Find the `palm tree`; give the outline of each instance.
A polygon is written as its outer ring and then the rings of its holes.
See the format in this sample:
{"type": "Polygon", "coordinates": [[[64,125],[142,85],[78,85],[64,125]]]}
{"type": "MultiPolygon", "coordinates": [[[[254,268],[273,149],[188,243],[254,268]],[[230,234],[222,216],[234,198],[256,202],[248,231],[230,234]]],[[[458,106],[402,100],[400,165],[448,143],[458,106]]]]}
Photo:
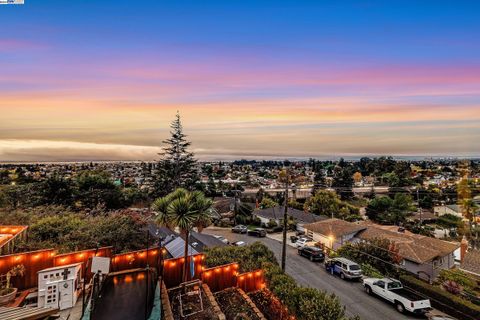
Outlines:
{"type": "Polygon", "coordinates": [[[188,257],[189,237],[191,230],[195,227],[204,226],[210,220],[211,212],[211,208],[213,204],[212,200],[205,197],[203,193],[198,191],[190,192],[184,189],[180,188],[166,196],[156,199],[153,204],[153,209],[157,212],[157,216],[156,220],[158,224],[171,228],[178,227],[185,238],[184,260],[183,267],[183,282],[187,281],[188,273],[188,257]]]}

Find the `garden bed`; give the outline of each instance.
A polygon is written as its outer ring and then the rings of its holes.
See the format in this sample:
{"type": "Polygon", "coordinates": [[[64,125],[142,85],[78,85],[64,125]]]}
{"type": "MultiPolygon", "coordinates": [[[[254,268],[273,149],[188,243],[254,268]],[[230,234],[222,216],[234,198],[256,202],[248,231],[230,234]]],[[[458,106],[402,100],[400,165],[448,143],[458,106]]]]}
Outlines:
{"type": "Polygon", "coordinates": [[[287,309],[283,305],[278,298],[271,293],[268,289],[264,289],[249,293],[248,295],[265,317],[268,320],[290,320],[295,318],[289,314],[287,309]]]}
{"type": "Polygon", "coordinates": [[[182,287],[177,287],[169,290],[168,292],[172,313],[174,319],[205,320],[221,320],[220,315],[215,308],[207,294],[205,288],[200,284],[196,286],[194,291],[200,291],[203,305],[203,309],[202,311],[200,300],[198,294],[187,295],[182,287]],[[182,308],[183,310],[183,317],[182,314],[182,308]]]}
{"type": "Polygon", "coordinates": [[[264,320],[265,318],[258,309],[248,297],[242,291],[237,288],[229,288],[214,294],[217,301],[222,311],[225,315],[227,320],[264,320]]]}

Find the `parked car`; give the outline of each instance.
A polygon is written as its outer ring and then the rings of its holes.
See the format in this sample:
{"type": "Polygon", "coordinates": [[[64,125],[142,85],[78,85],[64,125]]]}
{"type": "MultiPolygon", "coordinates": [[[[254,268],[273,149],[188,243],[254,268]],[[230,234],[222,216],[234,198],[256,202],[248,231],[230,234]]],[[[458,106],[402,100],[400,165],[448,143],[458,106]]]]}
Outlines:
{"type": "Polygon", "coordinates": [[[326,270],[332,274],[336,274],[340,276],[341,279],[350,279],[357,280],[362,277],[362,271],[360,266],[354,262],[349,260],[345,258],[340,257],[338,258],[334,258],[330,260],[325,263],[326,270]]]}
{"type": "Polygon", "coordinates": [[[425,299],[418,295],[403,288],[403,286],[401,282],[397,280],[386,278],[381,279],[377,278],[367,278],[362,281],[366,292],[371,295],[377,295],[395,305],[398,312],[403,313],[407,311],[418,314],[424,314],[431,309],[430,299],[425,299]]]}
{"type": "Polygon", "coordinates": [[[323,262],[325,258],[325,256],[322,249],[321,249],[317,247],[310,246],[306,246],[298,249],[298,254],[302,256],[306,257],[310,259],[310,261],[318,261],[323,262]]]}
{"type": "Polygon", "coordinates": [[[247,234],[252,236],[261,237],[266,237],[266,233],[265,229],[261,228],[256,228],[252,230],[248,230],[247,234]]]}
{"type": "Polygon", "coordinates": [[[229,244],[228,238],[227,240],[225,237],[217,235],[214,235],[212,236],[226,244],[229,244]]]}
{"type": "Polygon", "coordinates": [[[295,241],[295,245],[297,248],[301,248],[309,245],[313,246],[314,245],[314,241],[308,238],[304,237],[300,238],[295,241]]]}
{"type": "Polygon", "coordinates": [[[238,233],[243,234],[248,232],[248,230],[247,226],[241,225],[237,225],[235,226],[230,230],[234,233],[238,233]]]}
{"type": "Polygon", "coordinates": [[[246,242],[242,241],[238,241],[231,244],[234,246],[236,246],[241,247],[246,246],[246,242]]]}

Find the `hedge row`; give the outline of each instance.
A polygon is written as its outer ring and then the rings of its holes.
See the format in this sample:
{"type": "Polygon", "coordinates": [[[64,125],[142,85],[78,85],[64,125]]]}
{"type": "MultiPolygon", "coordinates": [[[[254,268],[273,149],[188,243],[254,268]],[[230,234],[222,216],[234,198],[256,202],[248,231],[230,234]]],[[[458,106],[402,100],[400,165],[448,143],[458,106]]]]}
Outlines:
{"type": "Polygon", "coordinates": [[[263,267],[268,287],[279,300],[287,307],[289,312],[295,315],[297,319],[306,320],[359,320],[358,316],[349,319],[345,314],[345,308],[334,294],[329,294],[314,288],[307,288],[298,286],[293,278],[282,272],[278,264],[268,263],[263,263],[263,267]]]}
{"type": "Polygon", "coordinates": [[[480,306],[473,303],[458,296],[443,290],[437,286],[433,286],[421,280],[409,275],[403,275],[399,277],[405,287],[410,288],[427,296],[431,299],[432,306],[439,310],[461,319],[466,319],[476,320],[480,319],[480,306]]]}

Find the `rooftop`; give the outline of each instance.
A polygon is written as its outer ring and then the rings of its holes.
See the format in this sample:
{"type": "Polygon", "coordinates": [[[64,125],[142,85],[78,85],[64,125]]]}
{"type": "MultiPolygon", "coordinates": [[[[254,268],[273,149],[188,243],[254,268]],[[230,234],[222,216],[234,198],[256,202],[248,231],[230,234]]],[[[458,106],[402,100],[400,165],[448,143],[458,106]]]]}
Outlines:
{"type": "Polygon", "coordinates": [[[467,252],[463,261],[461,264],[460,268],[465,271],[471,273],[475,274],[480,275],[480,250],[473,249],[469,249],[467,252]]]}
{"type": "Polygon", "coordinates": [[[360,223],[366,227],[366,229],[359,233],[358,238],[365,240],[371,240],[377,238],[382,239],[386,239],[395,244],[399,251],[399,255],[408,260],[418,263],[425,263],[437,257],[442,257],[447,255],[459,248],[459,244],[445,241],[430,237],[416,234],[406,231],[399,231],[399,227],[395,226],[383,226],[370,223],[360,223]]]}
{"type": "Polygon", "coordinates": [[[307,224],[303,227],[305,228],[319,234],[327,236],[333,236],[336,238],[346,235],[358,232],[366,229],[366,226],[361,225],[353,223],[338,219],[328,219],[326,220],[307,224]]]}
{"type": "MultiPolygon", "coordinates": [[[[288,215],[292,217],[298,221],[296,222],[307,223],[312,223],[324,220],[328,218],[317,215],[312,214],[308,212],[303,211],[292,208],[288,208],[288,215]]],[[[278,220],[283,219],[284,211],[285,206],[276,206],[276,207],[264,209],[256,210],[254,212],[255,215],[268,219],[278,220]]]]}

